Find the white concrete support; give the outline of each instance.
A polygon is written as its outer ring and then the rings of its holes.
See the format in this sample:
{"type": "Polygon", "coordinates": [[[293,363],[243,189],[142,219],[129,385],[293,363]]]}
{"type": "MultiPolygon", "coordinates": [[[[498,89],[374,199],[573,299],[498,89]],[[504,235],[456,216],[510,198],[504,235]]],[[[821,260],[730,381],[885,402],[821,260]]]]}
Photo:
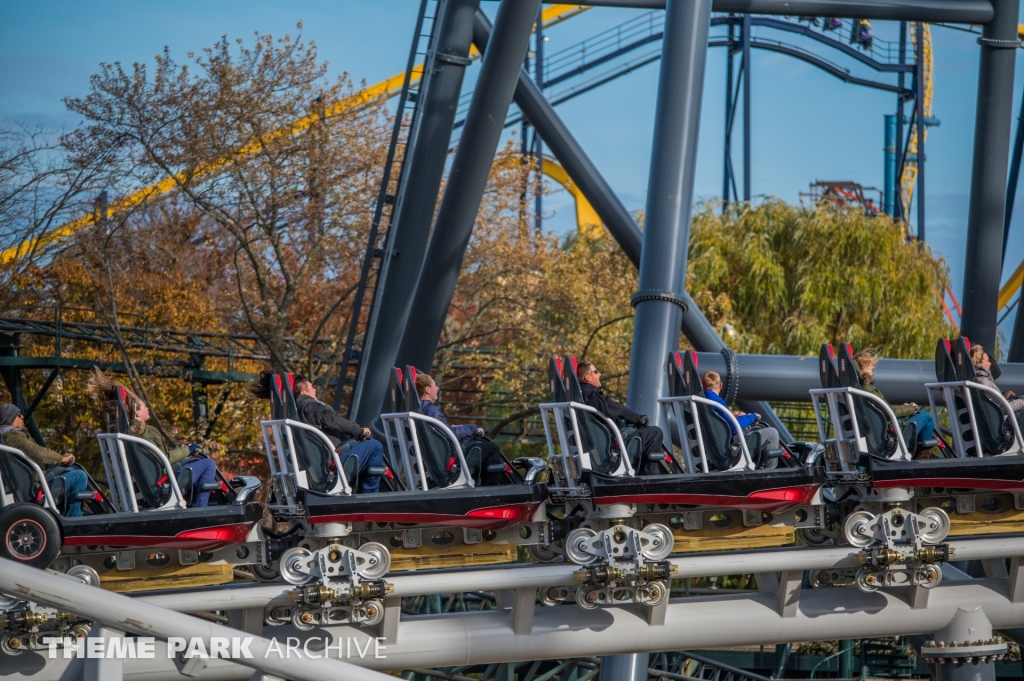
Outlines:
{"type": "Polygon", "coordinates": [[[83,660],[81,677],[82,681],[123,681],[123,660],[116,657],[105,657],[106,652],[112,640],[124,640],[124,632],[100,625],[91,631],[86,641],[87,651],[102,650],[102,657],[90,655],[83,660]]]}

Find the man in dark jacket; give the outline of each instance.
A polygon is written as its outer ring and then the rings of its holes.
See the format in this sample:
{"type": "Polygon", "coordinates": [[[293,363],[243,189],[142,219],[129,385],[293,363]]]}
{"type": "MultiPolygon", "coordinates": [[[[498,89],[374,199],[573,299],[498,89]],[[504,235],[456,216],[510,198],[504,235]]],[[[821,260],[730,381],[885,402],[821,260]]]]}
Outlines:
{"type": "Polygon", "coordinates": [[[296,376],[294,385],[296,405],[302,422],[320,429],[337,448],[348,438],[360,441],[342,454],[340,458],[343,464],[351,456],[357,456],[360,477],[360,493],[375,493],[379,491],[380,476],[367,474],[367,468],[380,468],[384,466],[382,443],[370,438],[372,431],[342,417],[330,406],[316,399],[316,390],[311,381],[301,376],[296,376]]]}
{"type": "MultiPolygon", "coordinates": [[[[601,389],[601,372],[590,362],[580,362],[577,367],[577,374],[583,394],[584,402],[612,420],[636,427],[635,435],[642,439],[642,449],[640,460],[646,465],[648,453],[663,452],[663,431],[657,426],[650,426],[648,417],[632,410],[604,395],[601,389]]],[[[648,467],[644,465],[640,467],[646,472],[648,467]]]]}

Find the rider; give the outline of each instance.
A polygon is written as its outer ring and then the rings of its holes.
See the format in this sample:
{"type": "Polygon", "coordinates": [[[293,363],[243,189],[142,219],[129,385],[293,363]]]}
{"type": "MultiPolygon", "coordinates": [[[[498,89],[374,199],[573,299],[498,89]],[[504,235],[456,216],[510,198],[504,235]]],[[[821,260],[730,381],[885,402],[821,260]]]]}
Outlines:
{"type": "MultiPolygon", "coordinates": [[[[904,419],[909,423],[914,423],[917,427],[919,442],[933,439],[934,430],[934,420],[930,413],[921,411],[919,406],[912,401],[901,405],[889,405],[897,419],[904,419]]],[[[885,397],[875,385],[874,380],[874,369],[881,357],[880,353],[876,350],[868,348],[854,354],[853,360],[861,378],[861,389],[876,396],[885,402],[885,397]]]]}
{"type": "MultiPolygon", "coordinates": [[[[976,344],[971,347],[971,357],[977,378],[977,382],[997,390],[999,389],[994,380],[993,371],[993,362],[990,356],[982,346],[976,344]]],[[[1024,422],[1024,398],[1017,396],[1011,391],[1006,391],[1002,394],[1008,401],[1018,423],[1024,422]]]]}
{"type": "Polygon", "coordinates": [[[579,362],[577,369],[577,376],[580,381],[584,402],[612,420],[620,420],[628,424],[636,426],[635,434],[642,439],[641,461],[646,461],[649,453],[662,452],[664,435],[659,426],[650,426],[648,416],[633,411],[604,395],[601,389],[601,373],[592,362],[579,362]]]}
{"type": "Polygon", "coordinates": [[[43,468],[48,481],[58,478],[64,479],[66,490],[66,517],[78,517],[82,515],[81,501],[75,500],[75,495],[88,489],[88,476],[84,471],[71,467],[75,460],[74,454],[68,453],[60,454],[34,442],[25,430],[25,419],[19,408],[13,404],[1,404],[0,409],[0,431],[7,445],[20,450],[43,468]]]}
{"type": "Polygon", "coordinates": [[[193,497],[191,507],[204,507],[209,505],[210,491],[201,489],[204,484],[216,481],[217,468],[214,459],[200,456],[201,452],[199,445],[193,444],[170,448],[159,429],[147,423],[151,418],[149,407],[141,398],[128,388],[112,380],[96,367],[88,383],[88,388],[93,397],[100,401],[111,420],[116,422],[118,389],[124,390],[125,400],[125,408],[130,416],[129,428],[132,434],[146,441],[166,455],[171,466],[178,464],[178,468],[187,468],[191,470],[193,478],[193,497]]]}
{"type": "Polygon", "coordinates": [[[439,388],[434,379],[425,373],[417,372],[415,382],[423,414],[442,422],[450,428],[465,452],[470,446],[479,447],[481,451],[481,480],[483,485],[501,484],[505,479],[505,461],[497,444],[485,438],[484,430],[476,425],[468,424],[451,426],[448,422],[443,412],[436,404],[438,400],[439,388]],[[501,471],[489,471],[490,466],[502,465],[501,471]]]}
{"type": "Polygon", "coordinates": [[[315,387],[309,379],[300,375],[294,375],[294,391],[296,406],[302,421],[319,429],[327,436],[336,447],[340,446],[345,436],[359,441],[340,456],[343,465],[350,456],[356,456],[360,475],[360,492],[365,493],[375,493],[379,491],[380,475],[367,473],[368,468],[384,468],[383,448],[380,442],[371,438],[371,430],[343,418],[329,405],[317,400],[315,387]]]}
{"type": "MultiPolygon", "coordinates": [[[[769,460],[764,456],[764,452],[780,448],[780,438],[778,432],[775,428],[765,426],[754,429],[753,426],[761,419],[760,414],[756,413],[734,412],[737,421],[751,450],[761,453],[760,460],[762,465],[769,460]]],[[[719,393],[722,387],[722,381],[720,375],[712,370],[703,374],[701,379],[705,397],[712,400],[728,409],[728,406],[719,393]]],[[[731,430],[735,429],[730,420],[729,425],[731,430]]]]}

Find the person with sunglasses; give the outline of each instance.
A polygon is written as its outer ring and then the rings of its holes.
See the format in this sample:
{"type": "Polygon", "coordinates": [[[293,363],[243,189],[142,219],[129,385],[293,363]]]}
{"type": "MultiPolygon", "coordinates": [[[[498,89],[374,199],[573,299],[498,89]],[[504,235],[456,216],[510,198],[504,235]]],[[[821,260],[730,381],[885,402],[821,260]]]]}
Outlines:
{"type": "Polygon", "coordinates": [[[620,424],[635,426],[634,436],[641,437],[642,445],[640,461],[644,462],[642,473],[654,472],[646,470],[657,468],[653,465],[648,466],[648,454],[664,452],[663,444],[664,438],[663,431],[657,426],[649,425],[649,416],[633,411],[602,393],[601,373],[591,362],[580,362],[577,367],[577,374],[585,403],[596,409],[605,416],[620,424]]]}

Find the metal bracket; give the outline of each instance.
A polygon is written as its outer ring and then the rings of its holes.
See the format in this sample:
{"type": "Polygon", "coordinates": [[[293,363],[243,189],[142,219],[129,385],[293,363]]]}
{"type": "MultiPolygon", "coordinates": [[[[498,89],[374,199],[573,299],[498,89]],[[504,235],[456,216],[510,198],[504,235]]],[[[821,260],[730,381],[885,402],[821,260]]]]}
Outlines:
{"type": "Polygon", "coordinates": [[[702,526],[702,511],[683,511],[684,525],[684,530],[699,530],[702,526]]]}
{"type": "Polygon", "coordinates": [[[385,645],[393,645],[397,643],[399,627],[401,615],[401,608],[402,598],[399,596],[389,596],[384,599],[384,618],[381,624],[381,637],[384,639],[385,645]]]}
{"type": "Polygon", "coordinates": [[[437,60],[446,63],[455,65],[466,66],[472,63],[472,59],[468,57],[463,57],[455,54],[442,52],[436,52],[435,56],[437,60]]]}
{"type": "Polygon", "coordinates": [[[726,374],[723,378],[723,387],[721,395],[727,404],[731,404],[735,401],[738,394],[739,383],[738,364],[738,359],[736,353],[728,347],[719,350],[725,360],[726,370],[726,374]]]}
{"type": "Polygon", "coordinates": [[[674,293],[670,291],[642,290],[632,295],[630,299],[630,303],[632,307],[636,308],[640,302],[657,301],[668,302],[677,305],[685,313],[689,310],[688,304],[674,293]]]}
{"type": "MultiPolygon", "coordinates": [[[[130,570],[134,569],[136,565],[135,560],[135,551],[122,551],[117,553],[117,561],[116,565],[118,570],[130,570]]],[[[183,559],[180,563],[185,564],[183,559]]]]}
{"type": "Polygon", "coordinates": [[[756,527],[762,525],[762,515],[760,511],[747,509],[743,513],[743,524],[747,527],[756,527]]]}
{"type": "Polygon", "coordinates": [[[777,594],[779,613],[783,618],[791,618],[796,616],[799,610],[799,601],[801,588],[804,574],[802,570],[796,571],[785,571],[780,574],[779,587],[777,594]]]}
{"type": "Polygon", "coordinates": [[[975,495],[971,494],[966,495],[956,495],[957,505],[957,511],[960,513],[971,513],[975,511],[975,495]]]}
{"type": "Polygon", "coordinates": [[[422,530],[418,528],[409,529],[403,530],[402,538],[403,548],[416,548],[422,545],[422,530]]]}
{"type": "Polygon", "coordinates": [[[1012,39],[1008,40],[980,37],[979,37],[976,42],[983,47],[986,47],[994,49],[1016,49],[1021,46],[1021,41],[1018,39],[1012,39]]]}
{"type": "Polygon", "coordinates": [[[1007,578],[1008,590],[1008,596],[1011,603],[1019,603],[1024,602],[1024,561],[1019,557],[1013,557],[1010,562],[1009,574],[1007,578]]]}
{"type": "Polygon", "coordinates": [[[512,609],[512,626],[514,635],[531,635],[532,629],[537,592],[536,588],[520,588],[515,591],[512,609]]]}

